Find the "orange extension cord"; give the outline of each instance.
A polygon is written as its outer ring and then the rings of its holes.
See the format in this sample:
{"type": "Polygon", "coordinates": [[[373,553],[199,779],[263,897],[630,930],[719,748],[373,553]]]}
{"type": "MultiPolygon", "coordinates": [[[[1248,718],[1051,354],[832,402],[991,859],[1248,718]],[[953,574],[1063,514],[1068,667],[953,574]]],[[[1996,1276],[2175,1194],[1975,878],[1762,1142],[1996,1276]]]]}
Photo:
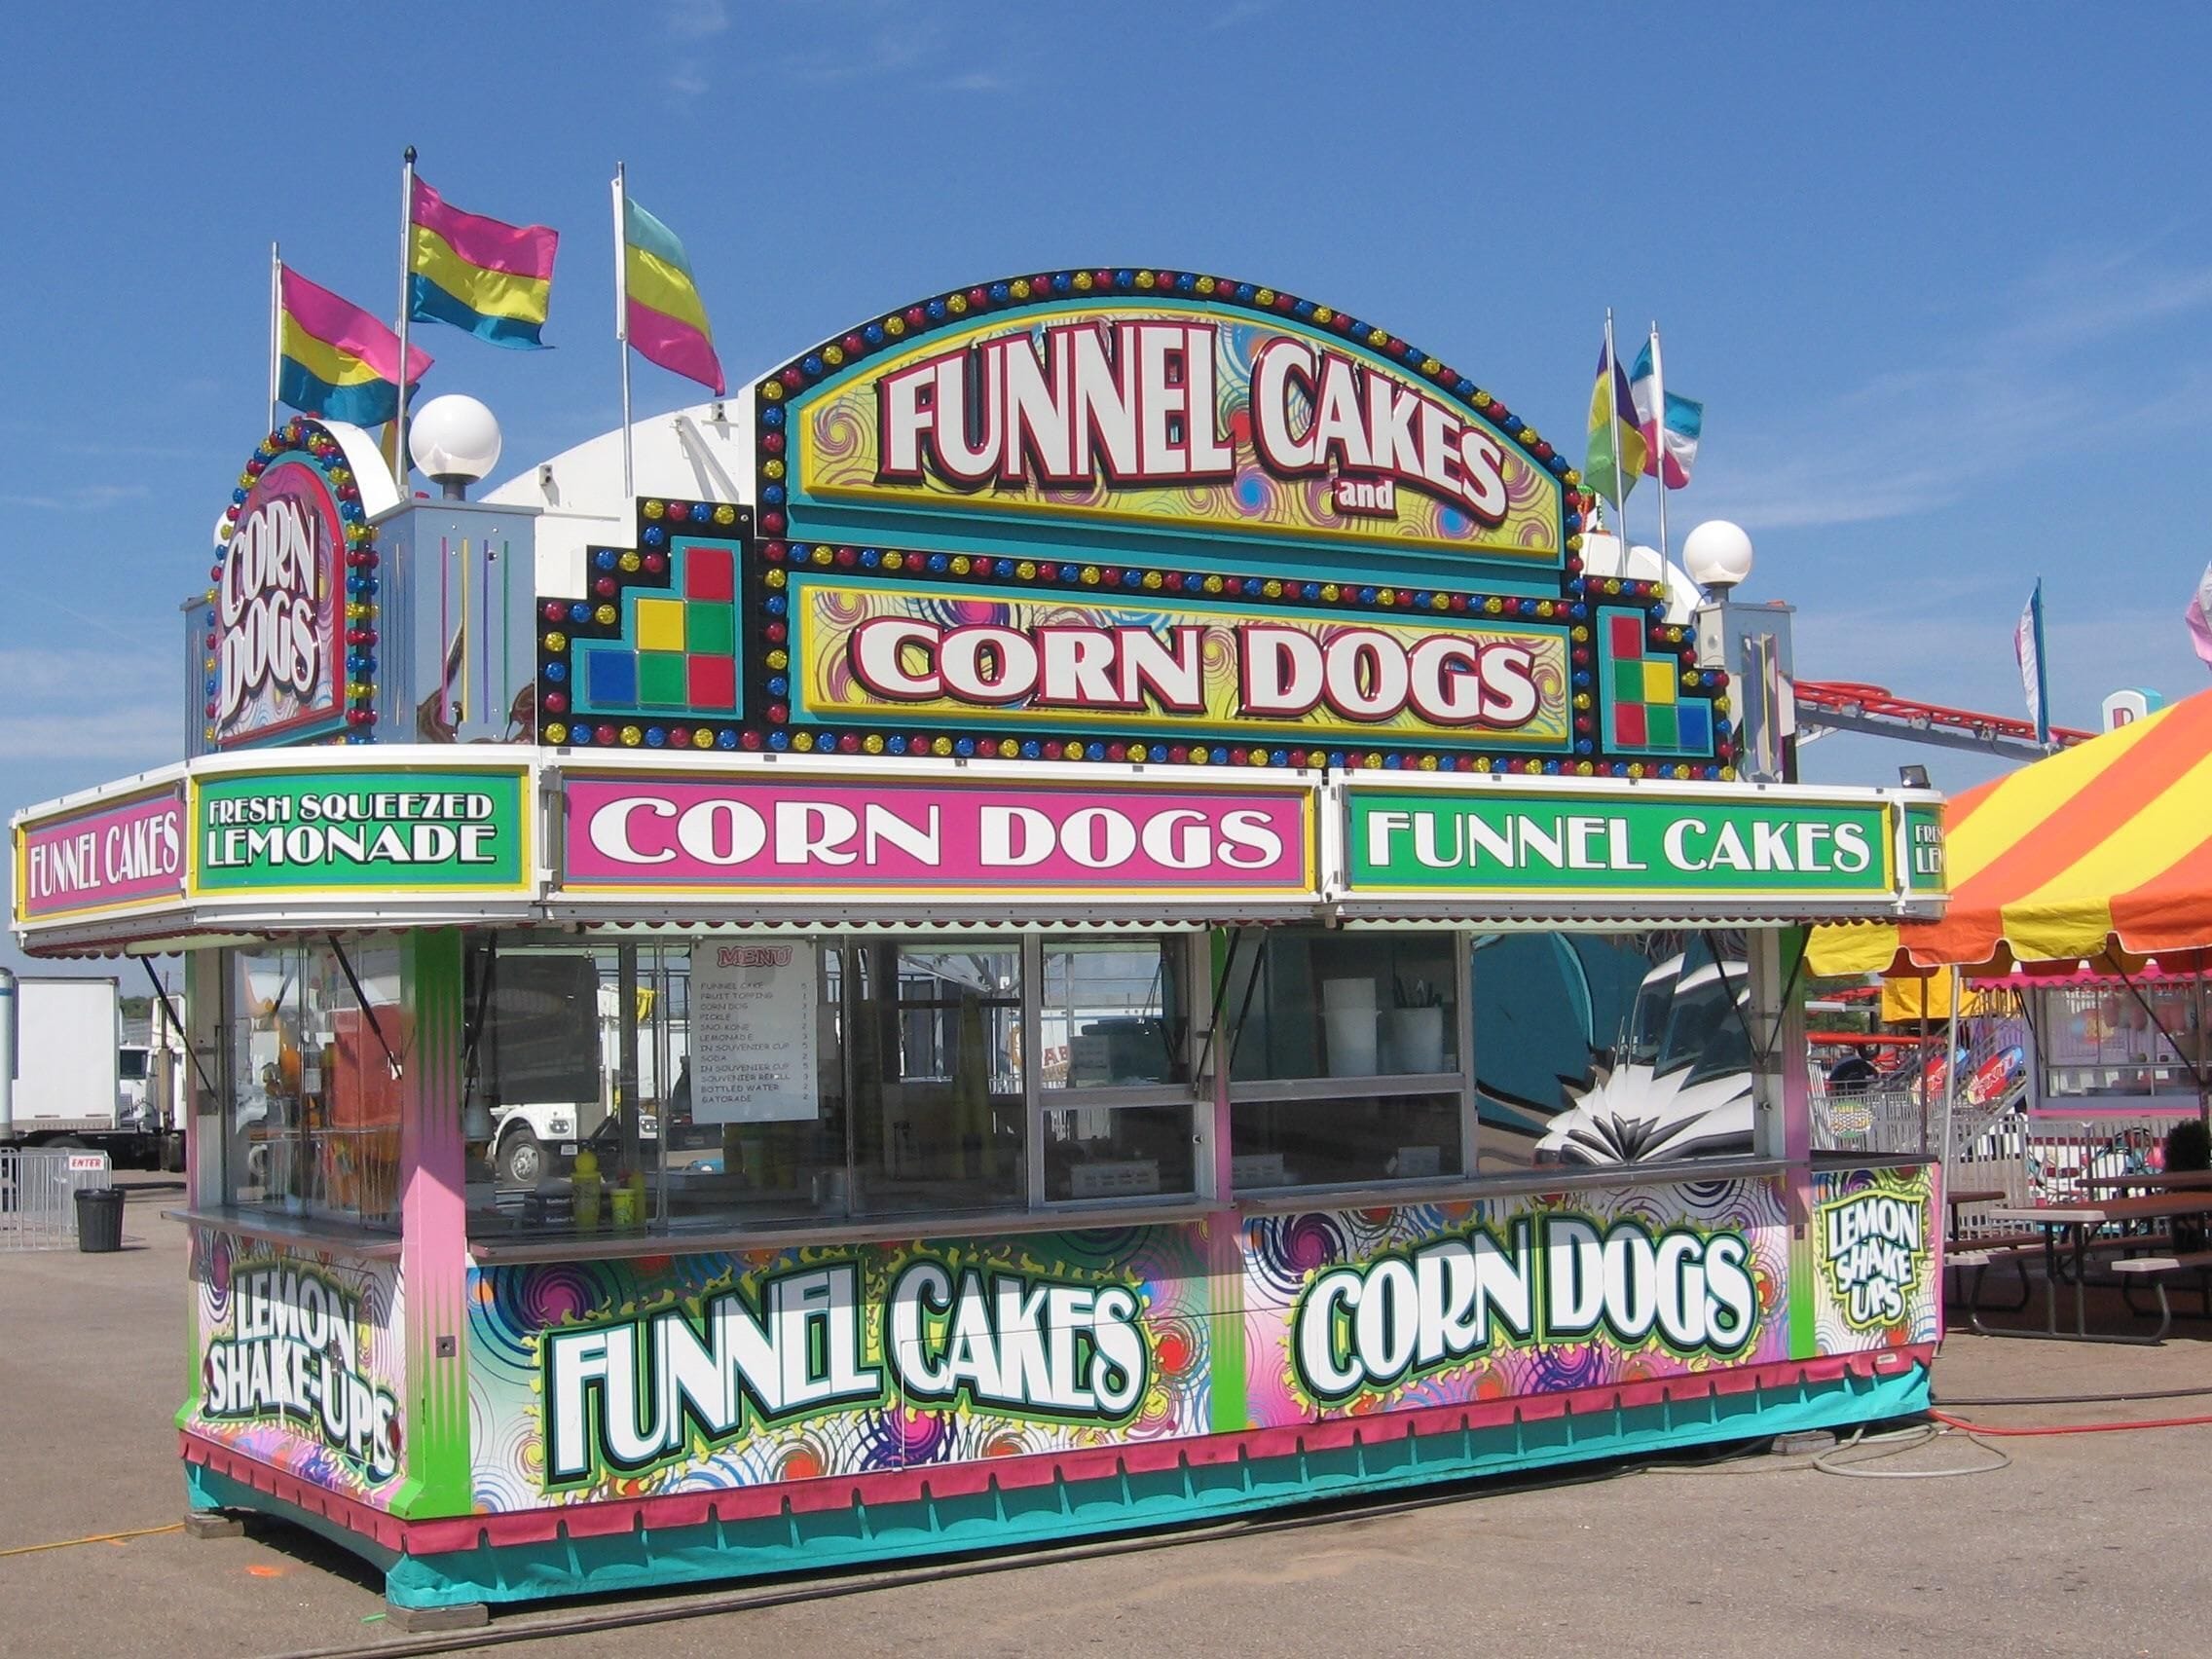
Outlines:
{"type": "Polygon", "coordinates": [[[2032,1437],[2186,1427],[2212,1424],[2212,1415],[2159,1419],[2099,1423],[2003,1427],[1973,1422],[1932,1408],[1928,1415],[1935,1420],[1971,1434],[1998,1437],[2032,1437]]]}

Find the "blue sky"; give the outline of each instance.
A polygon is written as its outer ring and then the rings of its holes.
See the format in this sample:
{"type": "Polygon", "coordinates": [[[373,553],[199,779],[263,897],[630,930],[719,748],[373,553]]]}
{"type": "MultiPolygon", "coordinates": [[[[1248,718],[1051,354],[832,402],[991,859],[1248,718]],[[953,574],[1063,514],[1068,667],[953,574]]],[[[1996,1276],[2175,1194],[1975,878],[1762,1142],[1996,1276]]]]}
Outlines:
{"type": "MultiPolygon", "coordinates": [[[[2055,719],[2090,725],[2106,689],[2139,683],[2177,696],[2212,683],[2189,650],[2179,612],[2212,551],[2211,197],[2201,157],[2212,14],[2178,6],[1538,7],[1272,3],[1015,7],[870,0],[269,9],[211,25],[186,6],[41,7],[15,25],[0,83],[9,154],[0,295],[11,327],[0,375],[0,523],[13,601],[0,611],[0,806],[8,810],[171,758],[181,741],[179,600],[204,577],[209,528],[265,419],[267,243],[314,279],[382,312],[396,294],[399,150],[419,145],[424,175],[460,206],[563,230],[547,353],[510,353],[430,327],[431,389],[474,391],[501,414],[514,469],[615,424],[608,176],[625,159],[636,197],[685,238],[733,379],[895,303],[995,276],[1079,263],[1153,263],[1261,280],[1356,311],[1463,367],[1557,439],[1579,436],[1604,309],[1663,324],[1671,386],[1707,403],[1705,453],[1671,520],[1739,519],[1760,552],[1749,596],[1797,605],[1799,671],[2009,714],[2021,704],[2009,630],[2035,576],[2046,581],[2055,719]]],[[[1810,776],[1878,782],[1914,757],[1954,788],[1987,771],[1972,758],[1837,738],[1808,753],[1810,776]]],[[[688,385],[640,364],[640,410],[688,402],[688,385]]],[[[1631,500],[1637,538],[1653,530],[1648,486],[1631,500]]]]}

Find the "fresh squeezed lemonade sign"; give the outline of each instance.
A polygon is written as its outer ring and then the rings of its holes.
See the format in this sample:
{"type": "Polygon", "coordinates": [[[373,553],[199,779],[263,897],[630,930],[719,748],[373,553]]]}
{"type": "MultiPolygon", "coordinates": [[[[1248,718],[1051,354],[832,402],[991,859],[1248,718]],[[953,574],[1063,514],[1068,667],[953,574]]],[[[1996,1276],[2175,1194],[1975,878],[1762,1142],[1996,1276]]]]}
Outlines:
{"type": "Polygon", "coordinates": [[[293,888],[420,887],[506,889],[523,883],[523,775],[520,771],[392,772],[365,770],[308,774],[244,774],[200,779],[194,790],[196,886],[202,892],[293,888]]]}
{"type": "Polygon", "coordinates": [[[268,467],[253,484],[220,562],[215,593],[215,688],[206,712],[218,746],[266,737],[337,715],[340,709],[338,622],[340,551],[345,539],[340,508],[329,485],[313,467],[301,461],[283,461],[268,467]]]}

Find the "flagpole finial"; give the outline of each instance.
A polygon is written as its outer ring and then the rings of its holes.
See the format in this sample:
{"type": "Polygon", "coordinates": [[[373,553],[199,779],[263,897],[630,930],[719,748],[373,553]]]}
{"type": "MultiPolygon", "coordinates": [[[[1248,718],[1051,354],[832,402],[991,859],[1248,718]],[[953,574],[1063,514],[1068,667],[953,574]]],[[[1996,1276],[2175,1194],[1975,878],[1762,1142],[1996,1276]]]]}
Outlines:
{"type": "Polygon", "coordinates": [[[412,166],[417,160],[417,149],[412,145],[407,145],[403,151],[403,161],[405,165],[412,166]]]}

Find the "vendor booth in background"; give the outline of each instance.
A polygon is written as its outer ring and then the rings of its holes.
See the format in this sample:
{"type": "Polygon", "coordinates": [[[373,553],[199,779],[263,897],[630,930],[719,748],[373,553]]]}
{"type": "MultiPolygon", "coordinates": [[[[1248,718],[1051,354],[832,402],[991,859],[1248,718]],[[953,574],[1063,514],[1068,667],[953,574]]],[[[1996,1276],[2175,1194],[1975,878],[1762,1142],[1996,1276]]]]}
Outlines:
{"type": "Polygon", "coordinates": [[[1305,1498],[1893,1416],[1922,1407],[1938,1324],[1930,1153],[1816,1159],[1800,1065],[1803,924],[1941,913],[1941,827],[1933,794],[1743,784],[1729,692],[1652,584],[1582,569],[1588,499],[1565,459],[1490,391],[1382,329],[1282,292],[1186,273],[1055,272],[946,293],[863,320],[721,401],[636,424],[633,498],[617,431],[528,469],[481,500],[406,500],[361,432],[296,419],[252,452],[194,629],[189,760],[19,817],[18,934],[34,954],[184,952],[194,1058],[192,1350],[178,1428],[191,1503],[293,1518],[377,1562],[401,1606],[507,1601],[1088,1535],[1305,1498]]]}
{"type": "Polygon", "coordinates": [[[1816,928],[1809,958],[1818,974],[1883,973],[1886,1002],[1907,1006],[1920,985],[1948,1018],[1947,981],[1963,975],[1961,1102],[1978,1109],[1972,1088],[1989,1063],[2017,1047],[2026,1060],[2019,1110],[2000,1120],[1982,1111],[1956,1141],[1959,1185],[2004,1187],[2017,1198],[2078,1199],[2083,1180],[2158,1168],[2173,1124],[2205,1115],[2212,1075],[2204,952],[2212,943],[2212,786],[2202,762],[2212,751],[2212,692],[2149,709],[2099,737],[1961,794],[1946,809],[1946,852],[1953,896],[1940,921],[1816,928]]]}

